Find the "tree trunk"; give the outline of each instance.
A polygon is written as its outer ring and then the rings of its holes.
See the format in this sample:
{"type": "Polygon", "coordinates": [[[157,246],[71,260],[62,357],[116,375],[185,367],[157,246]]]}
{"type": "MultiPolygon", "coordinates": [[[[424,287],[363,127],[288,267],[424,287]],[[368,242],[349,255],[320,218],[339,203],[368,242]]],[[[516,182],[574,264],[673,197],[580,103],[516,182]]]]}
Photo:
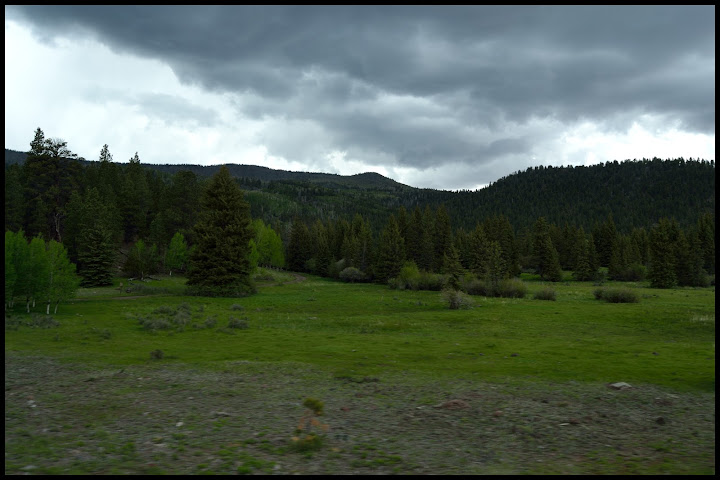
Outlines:
{"type": "Polygon", "coordinates": [[[46,315],[49,315],[50,308],[51,304],[51,300],[49,299],[48,299],[46,311],[46,315]]]}

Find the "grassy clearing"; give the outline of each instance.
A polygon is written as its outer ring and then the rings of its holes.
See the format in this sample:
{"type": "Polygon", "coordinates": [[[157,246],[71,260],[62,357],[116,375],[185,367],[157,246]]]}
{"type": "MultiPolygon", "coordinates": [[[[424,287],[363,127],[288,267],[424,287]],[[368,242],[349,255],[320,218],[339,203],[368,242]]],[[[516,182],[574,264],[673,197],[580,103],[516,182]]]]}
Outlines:
{"type": "Polygon", "coordinates": [[[372,284],[347,284],[309,276],[302,281],[289,273],[265,273],[257,294],[246,298],[183,297],[183,277],[164,277],[147,283],[147,293],[118,291],[119,286],[81,290],[76,300],[61,306],[53,322],[40,324],[19,310],[6,319],[6,446],[6,473],[24,472],[28,465],[44,473],[442,473],[713,473],[714,453],[714,403],[715,288],[658,290],[640,284],[608,282],[608,287],[630,289],[640,298],[638,303],[609,303],[596,300],[590,283],[569,282],[554,284],[555,302],[533,298],[550,286],[528,278],[525,299],[473,297],[473,308],[450,310],[440,292],[399,291],[372,284]],[[289,440],[306,396],[320,398],[328,406],[331,435],[315,457],[290,456],[289,440]],[[474,406],[471,410],[444,413],[432,407],[456,395],[474,406]],[[48,365],[31,381],[27,363],[40,352],[48,365]],[[605,384],[624,381],[638,388],[633,394],[611,394],[605,384]],[[55,413],[41,421],[27,397],[55,413]],[[446,448],[432,447],[433,437],[447,431],[446,448]],[[63,464],[69,450],[82,452],[76,465],[63,464]],[[627,436],[615,446],[611,422],[627,436]],[[539,463],[550,452],[563,462],[551,465],[539,463]],[[122,422],[145,422],[130,433],[122,422]],[[97,447],[110,454],[111,462],[96,457],[97,447]],[[17,379],[7,368],[9,357],[17,367],[17,379]],[[674,428],[656,431],[667,417],[674,428]],[[591,445],[588,438],[606,438],[591,445]]]}
{"type": "MultiPolygon", "coordinates": [[[[54,319],[60,326],[46,329],[20,328],[6,332],[6,351],[40,351],[77,363],[127,365],[149,362],[151,350],[162,349],[165,361],[209,366],[227,361],[298,362],[362,376],[406,371],[493,381],[508,378],[539,381],[634,382],[668,386],[681,390],[714,391],[714,291],[710,289],[659,290],[627,285],[642,299],[639,303],[611,304],[595,301],[592,286],[581,283],[555,284],[556,301],[533,300],[533,293],[545,289],[547,285],[530,283],[529,297],[519,299],[475,297],[472,309],[450,310],[438,292],[394,291],[378,285],[341,283],[312,277],[302,283],[269,282],[253,297],[233,299],[151,294],[143,297],[118,295],[112,288],[82,290],[77,300],[61,307],[54,319]],[[186,306],[182,326],[163,329],[144,328],[139,319],[160,319],[181,305],[186,306]],[[244,322],[246,328],[227,328],[234,320],[244,322]]],[[[158,279],[158,288],[180,288],[183,280],[179,277],[158,279]]]]}

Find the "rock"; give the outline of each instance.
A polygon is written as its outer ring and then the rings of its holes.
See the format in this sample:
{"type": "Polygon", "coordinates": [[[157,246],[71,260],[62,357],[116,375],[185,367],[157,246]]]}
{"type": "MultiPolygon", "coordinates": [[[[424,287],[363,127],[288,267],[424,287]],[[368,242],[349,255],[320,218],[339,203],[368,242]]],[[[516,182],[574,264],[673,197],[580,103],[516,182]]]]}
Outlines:
{"type": "Polygon", "coordinates": [[[608,384],[608,387],[617,390],[624,390],[633,388],[630,384],[623,382],[617,382],[612,384],[608,384]]]}
{"type": "Polygon", "coordinates": [[[520,354],[516,353],[513,353],[509,356],[514,357],[516,357],[520,354]]]}
{"type": "Polygon", "coordinates": [[[666,419],[665,421],[664,417],[659,417],[656,419],[656,423],[659,425],[664,425],[666,423],[666,419]]]}
{"type": "Polygon", "coordinates": [[[494,417],[499,417],[503,415],[503,411],[499,410],[496,410],[493,414],[494,417]]]}

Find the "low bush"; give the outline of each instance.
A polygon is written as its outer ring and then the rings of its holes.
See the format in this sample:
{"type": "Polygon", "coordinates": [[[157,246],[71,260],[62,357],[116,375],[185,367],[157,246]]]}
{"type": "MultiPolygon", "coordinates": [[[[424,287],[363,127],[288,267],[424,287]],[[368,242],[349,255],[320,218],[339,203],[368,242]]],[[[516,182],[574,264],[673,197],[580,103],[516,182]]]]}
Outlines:
{"type": "Polygon", "coordinates": [[[537,300],[543,300],[556,301],[556,294],[555,290],[549,287],[545,287],[534,294],[533,298],[537,300]]]}
{"type": "Polygon", "coordinates": [[[248,329],[249,327],[247,320],[247,317],[242,318],[238,318],[230,316],[228,323],[228,328],[233,329],[248,329]]]}
{"type": "Polygon", "coordinates": [[[363,281],[366,277],[364,273],[360,270],[354,267],[347,267],[342,270],[339,274],[339,278],[343,281],[351,283],[363,281]]]}
{"type": "Polygon", "coordinates": [[[523,281],[519,279],[505,279],[500,282],[497,292],[493,295],[506,298],[524,298],[527,293],[527,287],[523,281]]]}
{"type": "Polygon", "coordinates": [[[461,288],[467,293],[471,295],[484,296],[491,296],[489,290],[485,281],[475,278],[471,279],[465,279],[461,284],[461,288]]]}
{"type": "Polygon", "coordinates": [[[626,288],[598,288],[593,292],[596,299],[600,300],[604,300],[610,303],[639,303],[639,296],[633,290],[626,288]]]}
{"type": "Polygon", "coordinates": [[[467,295],[461,291],[450,288],[445,288],[442,292],[443,299],[447,302],[450,309],[466,309],[471,307],[473,303],[472,299],[467,295]]]}

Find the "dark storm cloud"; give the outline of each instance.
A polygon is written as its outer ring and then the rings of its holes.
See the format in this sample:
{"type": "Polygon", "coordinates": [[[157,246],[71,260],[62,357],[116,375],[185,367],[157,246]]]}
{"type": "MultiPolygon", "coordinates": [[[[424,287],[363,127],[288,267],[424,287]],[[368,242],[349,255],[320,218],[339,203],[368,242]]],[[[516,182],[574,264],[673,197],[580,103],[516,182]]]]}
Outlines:
{"type": "Polygon", "coordinates": [[[352,152],[377,151],[401,164],[424,168],[444,162],[490,162],[507,154],[518,154],[531,149],[535,140],[530,133],[503,131],[538,119],[569,124],[586,120],[610,131],[626,129],[635,117],[646,114],[668,119],[691,131],[714,134],[715,37],[714,6],[562,6],[512,7],[267,6],[6,6],[6,17],[32,24],[35,34],[50,40],[57,35],[92,35],[112,49],[166,61],[182,81],[242,96],[236,105],[245,114],[259,118],[275,116],[312,123],[325,132],[332,148],[352,152]]]}

